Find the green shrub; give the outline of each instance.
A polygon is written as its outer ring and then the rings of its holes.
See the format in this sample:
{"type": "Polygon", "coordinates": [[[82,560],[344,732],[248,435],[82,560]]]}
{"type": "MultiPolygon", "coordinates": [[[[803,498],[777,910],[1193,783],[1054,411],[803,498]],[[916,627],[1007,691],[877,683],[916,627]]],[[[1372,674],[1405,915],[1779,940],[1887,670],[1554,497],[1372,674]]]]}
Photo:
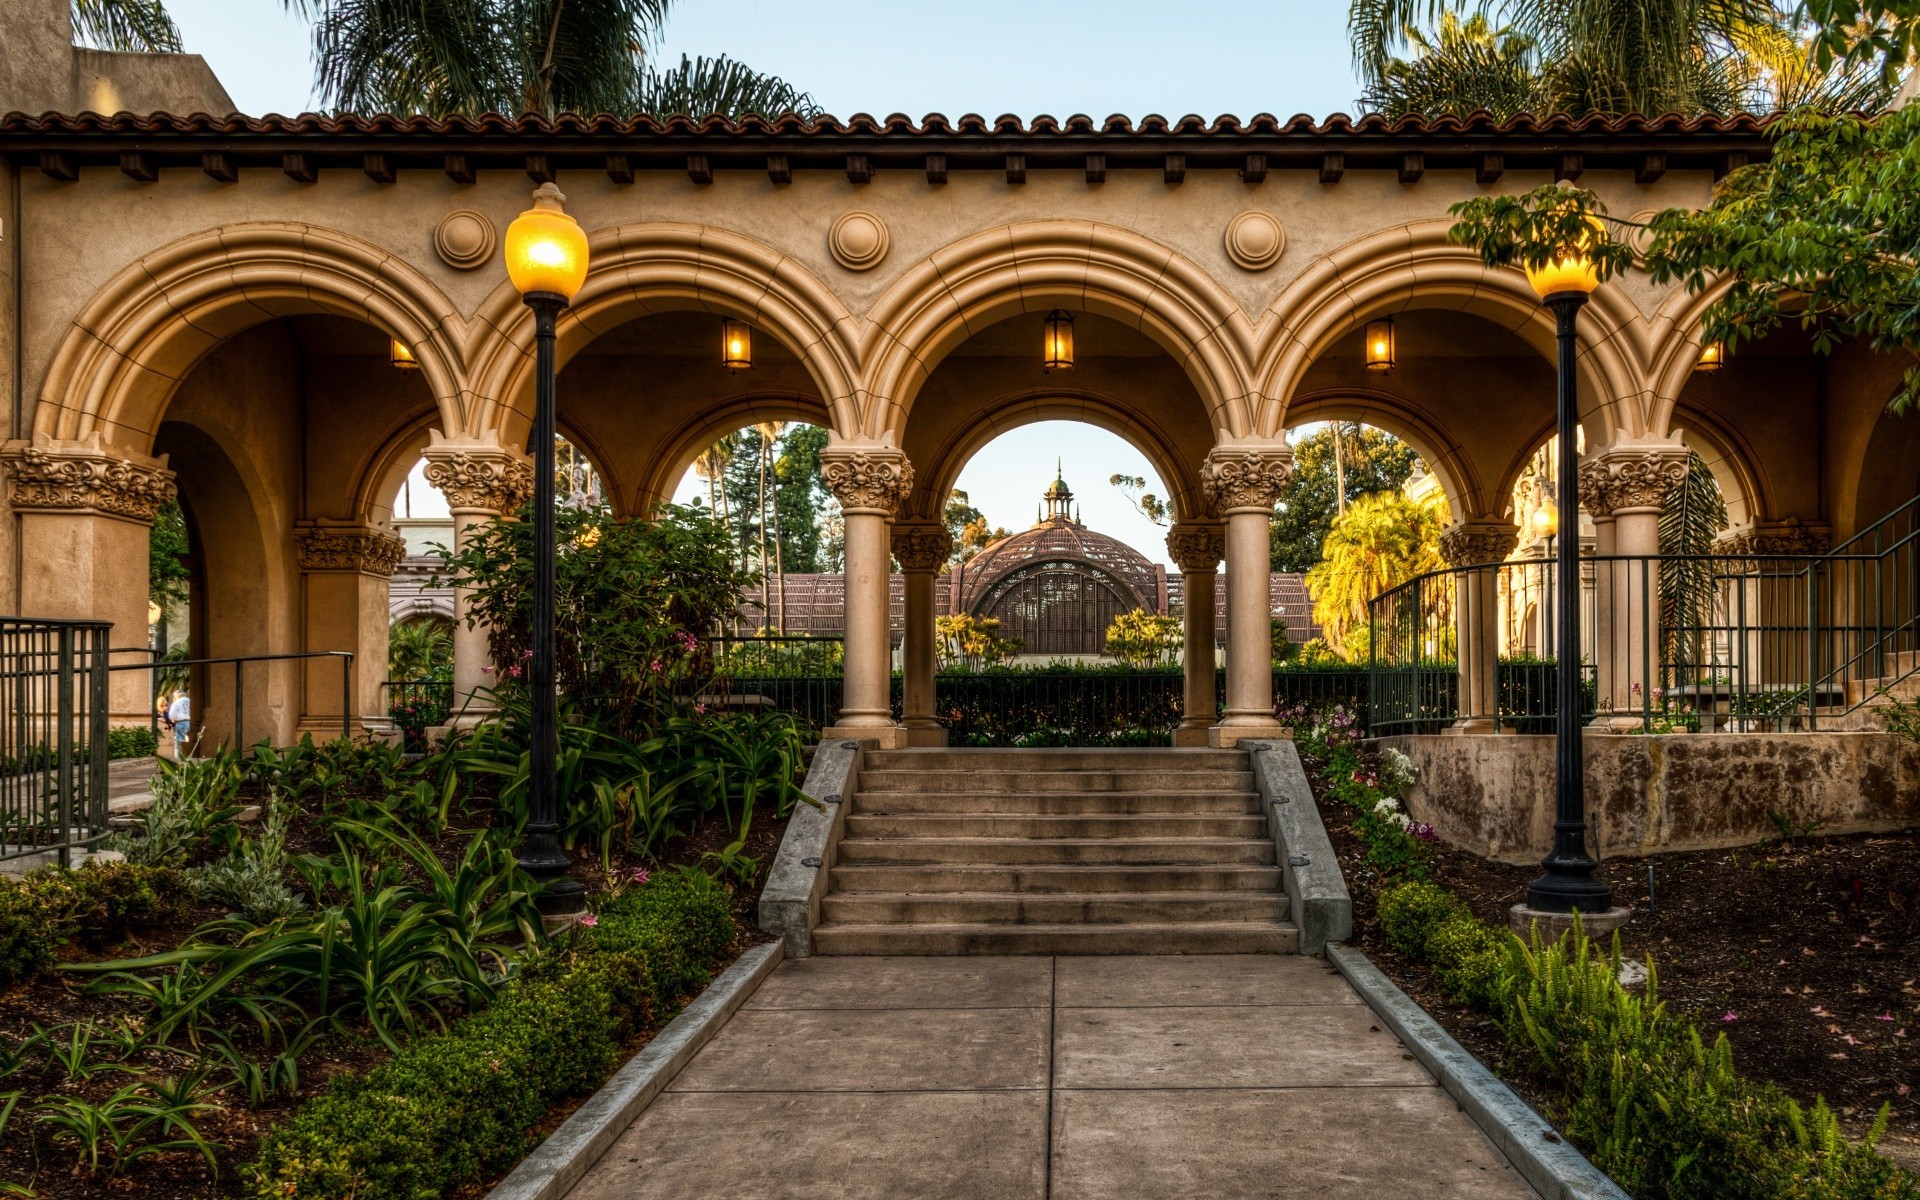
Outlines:
{"type": "Polygon", "coordinates": [[[662,1017],[708,978],[712,963],[736,934],[726,890],[699,872],[677,872],[611,899],[568,948],[530,961],[487,1009],[454,1023],[446,1033],[418,1039],[365,1077],[338,1080],[264,1140],[257,1163],[250,1168],[252,1194],[264,1200],[409,1200],[440,1195],[476,1176],[505,1169],[529,1149],[532,1129],[556,1101],[596,1086],[611,1069],[619,1047],[636,1032],[662,1017]]]}
{"type": "Polygon", "coordinates": [[[153,756],[157,751],[158,740],[154,730],[147,726],[124,726],[111,728],[108,735],[109,758],[121,759],[153,756]]]}
{"type": "Polygon", "coordinates": [[[1377,914],[1387,941],[1396,950],[1413,958],[1426,959],[1432,956],[1430,949],[1435,934],[1444,923],[1465,913],[1465,906],[1445,888],[1423,881],[1408,881],[1383,890],[1378,899],[1377,914]]]}
{"type": "Polygon", "coordinates": [[[173,919],[183,911],[185,891],[176,871],[127,863],[90,862],[78,870],[68,871],[55,867],[44,868],[18,881],[0,880],[0,988],[25,980],[51,967],[59,945],[77,937],[94,946],[115,944],[124,939],[131,927],[173,919]]]}
{"type": "Polygon", "coordinates": [[[1436,973],[1452,997],[1458,1002],[1484,1008],[1495,1008],[1503,1001],[1513,975],[1510,963],[1514,939],[1506,932],[1490,928],[1462,909],[1443,919],[1428,935],[1426,952],[1435,963],[1436,973]]]}

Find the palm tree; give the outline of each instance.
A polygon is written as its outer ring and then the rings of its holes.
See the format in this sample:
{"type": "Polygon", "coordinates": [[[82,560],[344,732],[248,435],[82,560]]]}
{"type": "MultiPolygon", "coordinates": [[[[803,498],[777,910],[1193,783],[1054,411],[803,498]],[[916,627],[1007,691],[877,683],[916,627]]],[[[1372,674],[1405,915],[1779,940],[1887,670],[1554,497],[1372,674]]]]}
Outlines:
{"type": "Polygon", "coordinates": [[[721,438],[712,444],[695,459],[694,470],[707,484],[710,510],[722,524],[726,523],[724,475],[732,457],[732,449],[729,439],[721,438]]]}
{"type": "Polygon", "coordinates": [[[1829,108],[1880,107],[1891,92],[1873,71],[1843,66],[1826,71],[1812,65],[1808,46],[1785,4],[1762,0],[1351,0],[1350,33],[1356,61],[1367,90],[1362,105],[1392,115],[1489,110],[1502,117],[1516,112],[1627,113],[1764,111],[1810,103],[1829,108]],[[1419,19],[1439,23],[1432,37],[1415,27],[1419,19]]]}
{"type": "Polygon", "coordinates": [[[810,97],[775,77],[764,76],[726,58],[701,59],[664,72],[654,72],[646,58],[665,21],[670,0],[283,0],[295,10],[313,18],[318,91],[328,103],[347,110],[441,114],[490,112],[669,113],[818,112],[810,97]]]}
{"type": "Polygon", "coordinates": [[[81,41],[97,48],[114,51],[180,53],[183,49],[180,33],[161,0],[72,0],[71,10],[74,32],[81,41]]]}
{"type": "MultiPolygon", "coordinates": [[[[768,512],[768,479],[773,457],[773,447],[785,429],[785,422],[768,420],[756,423],[754,427],[760,438],[760,450],[758,458],[759,484],[759,551],[762,579],[762,601],[763,617],[771,612],[767,564],[769,519],[768,512]]],[[[775,624],[778,632],[784,635],[784,571],[779,538],[776,531],[773,541],[775,557],[774,575],[779,587],[778,613],[775,624]]],[[[776,476],[774,512],[777,518],[777,480],[776,476]]]]}
{"type": "Polygon", "coordinates": [[[1369,493],[1356,499],[1333,524],[1325,540],[1322,560],[1307,572],[1305,582],[1314,602],[1314,615],[1328,643],[1344,653],[1358,632],[1367,629],[1369,605],[1374,597],[1418,575],[1445,567],[1437,547],[1444,503],[1416,502],[1399,491],[1369,493]]]}

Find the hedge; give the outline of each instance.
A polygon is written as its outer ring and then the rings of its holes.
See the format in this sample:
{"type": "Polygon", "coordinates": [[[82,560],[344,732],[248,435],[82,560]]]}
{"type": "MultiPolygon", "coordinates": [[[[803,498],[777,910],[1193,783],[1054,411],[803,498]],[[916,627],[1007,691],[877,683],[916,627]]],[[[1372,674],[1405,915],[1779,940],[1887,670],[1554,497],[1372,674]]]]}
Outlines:
{"type": "Polygon", "coordinates": [[[78,937],[93,946],[115,945],[124,939],[130,926],[162,922],[184,910],[187,895],[178,873],[170,868],[92,861],[73,871],[48,866],[17,880],[0,879],[0,988],[27,980],[52,966],[59,946],[78,937]]]}
{"type": "Polygon", "coordinates": [[[1873,1150],[1888,1117],[1886,1108],[1863,1143],[1849,1143],[1822,1099],[1809,1111],[1776,1087],[1738,1075],[1724,1033],[1707,1042],[1692,1019],[1669,1011],[1657,996],[1657,975],[1650,960],[1643,996],[1620,985],[1618,936],[1610,954],[1597,955],[1580,929],[1554,944],[1528,944],[1478,921],[1454,895],[1435,885],[1412,880],[1381,892],[1377,909],[1384,935],[1394,949],[1431,963],[1453,998],[1496,1015],[1517,1065],[1545,1088],[1554,1121],[1614,1180],[1640,1200],[1920,1200],[1916,1180],[1873,1150]]]}
{"type": "Polygon", "coordinates": [[[487,1009],[454,1022],[446,1032],[419,1039],[364,1076],[340,1078],[263,1139],[258,1160],[248,1168],[252,1196],[287,1200],[423,1200],[511,1166],[532,1147],[534,1128],[556,1102],[597,1086],[611,1072],[620,1049],[636,1034],[660,1020],[710,977],[713,965],[737,933],[723,886],[697,871],[669,874],[607,902],[569,948],[529,962],[487,1009]]]}

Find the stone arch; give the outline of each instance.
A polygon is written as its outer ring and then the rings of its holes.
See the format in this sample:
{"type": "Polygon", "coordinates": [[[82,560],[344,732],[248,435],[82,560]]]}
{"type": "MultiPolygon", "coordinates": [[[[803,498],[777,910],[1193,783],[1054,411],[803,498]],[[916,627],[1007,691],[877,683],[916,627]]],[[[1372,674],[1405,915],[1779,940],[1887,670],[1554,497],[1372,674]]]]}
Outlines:
{"type": "MultiPolygon", "coordinates": [[[[1475,251],[1448,241],[1449,220],[1405,224],[1350,243],[1314,262],[1273,301],[1262,319],[1255,392],[1261,399],[1254,432],[1269,437],[1290,421],[1286,409],[1308,368],[1341,336],[1368,320],[1411,310],[1443,308],[1474,314],[1515,333],[1551,362],[1556,354],[1553,316],[1536,297],[1519,269],[1487,267],[1475,251]]],[[[1582,391],[1588,421],[1598,418],[1598,445],[1621,436],[1640,436],[1648,426],[1648,390],[1641,366],[1642,318],[1630,299],[1618,288],[1604,286],[1596,291],[1580,317],[1579,355],[1582,391]]]]}
{"type": "Polygon", "coordinates": [[[364,322],[411,346],[446,428],[458,428],[468,393],[461,351],[467,328],[452,305],[426,277],[384,250],[349,234],[306,224],[263,222],[227,226],[190,235],[147,255],[114,277],[84,307],[62,341],[48,370],[32,425],[33,433],[78,441],[99,430],[108,445],[146,453],[178,385],[206,354],[232,335],[272,319],[303,313],[331,313],[364,322]]]}
{"type": "MultiPolygon", "coordinates": [[[[836,296],[799,262],[752,238],[707,226],[659,223],[616,226],[590,235],[590,265],[585,285],[557,323],[556,362],[562,366],[594,339],[635,318],[671,310],[707,311],[744,320],[781,341],[805,366],[824,400],[830,428],[847,435],[859,429],[855,385],[858,355],[850,334],[854,321],[836,296]]],[[[469,350],[478,401],[469,429],[514,445],[524,440],[533,407],[534,318],[510,284],[502,284],[481,304],[469,350]]]]}
{"type": "Polygon", "coordinates": [[[348,497],[350,518],[370,524],[386,525],[392,518],[390,502],[429,444],[431,431],[441,428],[435,413],[415,413],[388,431],[373,448],[355,473],[348,497]]]}
{"type": "Polygon", "coordinates": [[[1123,228],[1082,220],[1042,220],[1015,224],[971,235],[940,249],[902,275],[871,308],[863,344],[863,433],[867,438],[901,437],[916,396],[939,361],[973,334],[1000,320],[1023,313],[1061,308],[1097,313],[1141,330],[1179,364],[1200,395],[1219,434],[1242,438],[1250,432],[1255,399],[1250,393],[1253,329],[1232,297],[1201,268],[1165,245],[1123,228]]]}
{"type": "Polygon", "coordinates": [[[1674,424],[1680,398],[1697,365],[1701,348],[1700,330],[1706,310],[1726,293],[1732,282],[1731,278],[1718,280],[1696,293],[1680,288],[1667,295],[1656,310],[1650,324],[1647,378],[1650,382],[1649,433],[1654,436],[1665,436],[1674,424]]]}
{"type": "Polygon", "coordinates": [[[716,441],[764,420],[778,420],[830,427],[831,414],[818,398],[789,392],[763,392],[739,398],[723,406],[707,409],[675,429],[662,441],[665,448],[636,483],[636,511],[643,511],[653,503],[670,500],[679,484],[704,449],[716,441]]]}
{"type": "Polygon", "coordinates": [[[1701,454],[1713,474],[1727,508],[1729,528],[1735,528],[1776,515],[1770,490],[1764,475],[1756,465],[1759,460],[1742,436],[1722,421],[1697,408],[1681,405],[1670,409],[1670,424],[1682,432],[1684,441],[1690,449],[1701,454]]]}
{"type": "Polygon", "coordinates": [[[1152,420],[1116,398],[1087,390],[1048,388],[1012,394],[983,409],[960,433],[942,446],[936,460],[915,464],[920,475],[904,519],[938,520],[946,498],[973,457],[999,436],[1021,427],[1045,421],[1081,421],[1115,434],[1143,453],[1167,485],[1176,520],[1194,520],[1207,512],[1196,463],[1189,463],[1172,436],[1152,420]]]}
{"type": "Polygon", "coordinates": [[[1491,520],[1499,518],[1498,496],[1487,496],[1465,449],[1447,432],[1399,396],[1383,390],[1359,390],[1343,388],[1318,391],[1299,396],[1287,407],[1287,428],[1314,421],[1353,420],[1378,428],[1410,444],[1440,481],[1453,521],[1491,520]]]}

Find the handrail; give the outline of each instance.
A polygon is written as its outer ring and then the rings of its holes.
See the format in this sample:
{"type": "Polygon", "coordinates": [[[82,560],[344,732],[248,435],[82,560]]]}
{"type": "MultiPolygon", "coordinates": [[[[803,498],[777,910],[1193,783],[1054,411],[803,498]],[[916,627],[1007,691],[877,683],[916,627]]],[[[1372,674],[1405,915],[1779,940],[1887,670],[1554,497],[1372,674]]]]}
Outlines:
{"type": "MultiPolygon", "coordinates": [[[[159,671],[190,667],[229,665],[234,666],[233,739],[235,748],[244,753],[246,744],[243,734],[245,714],[244,668],[248,663],[340,658],[342,669],[342,738],[352,738],[353,685],[352,676],[353,652],[334,650],[170,660],[161,658],[150,648],[121,647],[108,649],[107,654],[135,652],[136,648],[157,656],[144,663],[108,665],[108,672],[144,670],[156,673],[150,681],[149,721],[157,739],[159,715],[156,710],[159,671]]],[[[194,721],[202,719],[197,713],[194,721]]]]}

